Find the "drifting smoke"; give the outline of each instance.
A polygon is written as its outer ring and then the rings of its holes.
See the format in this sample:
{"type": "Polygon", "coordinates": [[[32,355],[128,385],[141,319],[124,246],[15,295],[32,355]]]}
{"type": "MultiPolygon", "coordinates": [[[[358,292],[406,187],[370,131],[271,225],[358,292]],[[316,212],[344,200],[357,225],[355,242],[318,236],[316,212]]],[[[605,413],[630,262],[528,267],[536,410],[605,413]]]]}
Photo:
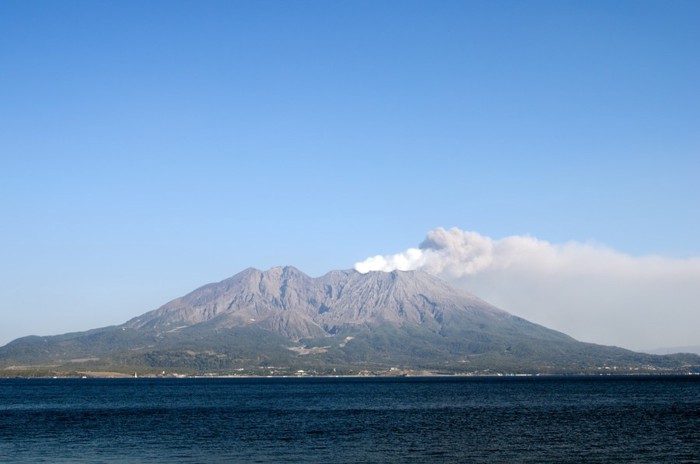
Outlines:
{"type": "Polygon", "coordinates": [[[574,242],[555,244],[525,236],[512,236],[497,240],[475,233],[454,228],[449,230],[439,228],[429,232],[420,246],[392,255],[371,257],[354,265],[358,272],[404,270],[422,270],[439,276],[469,291],[506,310],[530,320],[567,333],[581,340],[623,346],[635,349],[649,349],[669,346],[700,345],[696,328],[700,326],[700,259],[675,259],[659,257],[632,257],[598,245],[574,242]]]}

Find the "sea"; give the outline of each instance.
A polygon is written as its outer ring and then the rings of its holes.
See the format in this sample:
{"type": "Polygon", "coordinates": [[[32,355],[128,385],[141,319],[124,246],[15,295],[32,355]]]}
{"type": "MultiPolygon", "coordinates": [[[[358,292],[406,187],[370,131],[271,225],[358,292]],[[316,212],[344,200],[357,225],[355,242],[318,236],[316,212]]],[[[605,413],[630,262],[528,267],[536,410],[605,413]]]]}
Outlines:
{"type": "Polygon", "coordinates": [[[0,463],[356,463],[623,463],[700,463],[700,376],[601,377],[505,377],[483,378],[457,377],[360,378],[52,379],[0,379],[0,463]]]}

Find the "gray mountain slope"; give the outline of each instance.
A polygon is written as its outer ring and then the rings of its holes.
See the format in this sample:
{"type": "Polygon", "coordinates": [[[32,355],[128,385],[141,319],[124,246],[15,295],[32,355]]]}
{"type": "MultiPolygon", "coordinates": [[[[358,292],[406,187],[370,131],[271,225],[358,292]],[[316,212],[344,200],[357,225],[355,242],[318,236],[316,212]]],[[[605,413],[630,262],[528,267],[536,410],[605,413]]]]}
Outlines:
{"type": "Polygon", "coordinates": [[[225,328],[255,325],[292,339],[308,338],[334,334],[340,327],[364,325],[390,324],[400,326],[412,325],[438,331],[461,319],[507,320],[513,317],[468,293],[455,289],[436,277],[419,271],[361,274],[355,271],[333,271],[319,278],[311,278],[292,267],[277,267],[264,272],[250,268],[229,279],[202,287],[155,310],[128,322],[126,326],[138,329],[146,328],[164,330],[207,322],[212,326],[225,328]]]}
{"type": "Polygon", "coordinates": [[[119,326],[51,337],[25,337],[0,348],[0,366],[42,366],[62,370],[69,368],[127,370],[177,369],[189,373],[213,372],[220,373],[240,372],[260,374],[274,365],[277,373],[294,372],[300,369],[321,374],[335,372],[427,370],[446,373],[485,373],[508,372],[550,373],[633,372],[682,372],[699,368],[700,357],[690,355],[656,356],[579,342],[566,335],[529,322],[492,306],[472,295],[454,288],[436,277],[419,271],[363,274],[350,270],[330,272],[322,277],[312,278],[292,267],[277,267],[264,272],[251,268],[223,281],[204,286],[119,326]]]}

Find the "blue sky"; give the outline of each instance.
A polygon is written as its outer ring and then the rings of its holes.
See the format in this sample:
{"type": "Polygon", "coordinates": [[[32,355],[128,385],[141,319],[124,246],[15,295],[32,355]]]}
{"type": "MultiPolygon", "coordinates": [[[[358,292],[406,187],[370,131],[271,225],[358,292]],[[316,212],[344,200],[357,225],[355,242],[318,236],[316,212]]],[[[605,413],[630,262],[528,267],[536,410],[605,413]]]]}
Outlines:
{"type": "Polygon", "coordinates": [[[0,344],[22,335],[60,333],[123,322],[207,282],[220,280],[247,268],[292,264],[311,275],[351,266],[371,255],[393,253],[417,245],[429,230],[444,226],[476,231],[491,238],[523,234],[553,243],[597,243],[631,256],[658,255],[682,260],[700,256],[700,3],[693,1],[488,1],[402,1],[147,1],[5,1],[0,4],[0,211],[3,217],[0,232],[0,344]]]}

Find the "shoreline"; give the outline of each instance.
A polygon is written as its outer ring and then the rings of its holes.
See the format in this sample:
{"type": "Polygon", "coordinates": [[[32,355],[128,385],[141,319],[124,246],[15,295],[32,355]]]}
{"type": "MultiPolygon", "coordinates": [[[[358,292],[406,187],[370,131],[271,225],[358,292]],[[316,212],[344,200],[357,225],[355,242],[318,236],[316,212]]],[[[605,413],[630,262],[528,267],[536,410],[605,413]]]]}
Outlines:
{"type": "Polygon", "coordinates": [[[21,380],[82,380],[99,379],[124,380],[128,379],[139,380],[186,380],[190,379],[199,380],[213,379],[220,380],[240,379],[245,380],[306,379],[310,380],[317,379],[346,379],[350,380],[373,379],[399,380],[404,379],[513,379],[580,378],[663,378],[700,377],[699,372],[654,373],[550,373],[522,374],[417,374],[395,375],[272,375],[265,376],[259,375],[155,375],[143,375],[135,376],[127,374],[109,372],[109,373],[86,372],[81,375],[46,375],[28,376],[18,375],[10,376],[0,375],[0,381],[16,379],[21,380]]]}

